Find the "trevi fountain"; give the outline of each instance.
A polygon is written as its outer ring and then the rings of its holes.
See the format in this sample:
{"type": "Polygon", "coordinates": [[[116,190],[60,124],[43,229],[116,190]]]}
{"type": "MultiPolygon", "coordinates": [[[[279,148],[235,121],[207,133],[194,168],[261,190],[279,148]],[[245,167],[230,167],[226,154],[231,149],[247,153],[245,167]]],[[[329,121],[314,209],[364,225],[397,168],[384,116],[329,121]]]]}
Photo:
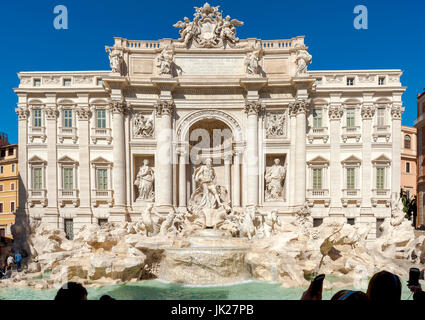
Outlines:
{"type": "Polygon", "coordinates": [[[0,282],[0,299],[52,298],[58,287],[70,280],[83,283],[94,298],[105,292],[122,299],[212,298],[217,299],[299,299],[311,278],[320,273],[327,275],[324,285],[326,298],[339,288],[358,288],[365,291],[368,280],[375,272],[385,269],[407,279],[409,267],[425,268],[425,236],[415,232],[405,215],[400,197],[400,155],[401,87],[399,70],[380,70],[390,84],[388,97],[370,94],[378,90],[373,82],[379,75],[369,71],[307,71],[312,59],[302,37],[285,40],[238,39],[235,31],[243,22],[223,16],[219,8],[207,4],[197,9],[192,22],[187,17],[173,26],[180,29],[180,39],[139,42],[116,38],[114,47],[107,47],[112,71],[86,75],[86,83],[80,74],[68,74],[80,100],[62,100],[54,82],[57,75],[41,76],[41,90],[57,90],[58,111],[50,101],[33,100],[31,90],[36,74],[20,73],[18,113],[19,117],[19,170],[24,186],[35,185],[35,172],[44,178],[40,190],[32,189],[21,198],[15,224],[12,228],[15,249],[27,253],[23,271],[0,282]],[[78,132],[61,130],[58,143],[50,138],[57,134],[55,122],[64,108],[74,108],[78,119],[78,132]],[[27,123],[37,108],[44,110],[46,117],[46,136],[36,132],[27,123]],[[373,125],[377,108],[383,108],[389,123],[384,132],[375,133],[373,125]],[[76,182],[68,193],[58,187],[57,173],[64,169],[76,182]],[[344,117],[347,109],[353,110],[358,126],[347,131],[344,117]],[[352,75],[363,85],[345,92],[344,80],[352,75]],[[197,144],[199,136],[215,137],[215,130],[226,133],[211,143],[197,144]],[[93,99],[82,92],[88,88],[99,91],[93,99]],[[161,130],[172,131],[172,142],[161,136],[161,130]],[[385,180],[374,183],[376,172],[385,172],[385,180]],[[167,149],[173,149],[173,162],[166,163],[167,149]],[[103,79],[103,87],[94,85],[94,76],[103,79]],[[313,111],[323,117],[323,124],[314,118],[313,111]],[[345,171],[356,178],[347,182],[345,171]],[[376,151],[372,140],[381,147],[376,151]]]}

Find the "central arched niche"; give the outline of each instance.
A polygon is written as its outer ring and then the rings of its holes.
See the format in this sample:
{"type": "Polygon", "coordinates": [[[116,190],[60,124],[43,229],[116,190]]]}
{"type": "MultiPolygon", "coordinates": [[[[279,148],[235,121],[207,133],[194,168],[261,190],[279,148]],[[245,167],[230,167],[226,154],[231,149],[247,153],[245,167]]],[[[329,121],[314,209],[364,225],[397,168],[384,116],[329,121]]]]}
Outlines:
{"type": "Polygon", "coordinates": [[[234,139],[233,133],[230,127],[224,122],[218,119],[210,118],[200,120],[192,124],[189,129],[188,141],[189,145],[189,168],[191,183],[191,194],[194,190],[195,184],[193,177],[195,169],[205,162],[205,158],[211,158],[216,172],[217,180],[217,184],[225,186],[225,176],[224,159],[227,158],[231,166],[232,160],[232,154],[234,139]]]}

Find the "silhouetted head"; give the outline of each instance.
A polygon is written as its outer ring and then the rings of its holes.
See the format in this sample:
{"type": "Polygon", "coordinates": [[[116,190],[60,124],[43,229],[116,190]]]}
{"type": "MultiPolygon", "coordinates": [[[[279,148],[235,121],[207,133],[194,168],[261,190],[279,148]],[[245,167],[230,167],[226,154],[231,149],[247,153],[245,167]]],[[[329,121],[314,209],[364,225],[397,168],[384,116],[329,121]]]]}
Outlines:
{"type": "Polygon", "coordinates": [[[375,274],[374,274],[370,281],[368,286],[367,293],[368,298],[372,301],[397,301],[401,300],[401,294],[402,290],[401,286],[401,282],[398,276],[394,274],[387,271],[381,271],[375,274]]]}
{"type": "Polygon", "coordinates": [[[87,290],[79,283],[73,282],[69,282],[65,284],[58,290],[58,291],[56,295],[55,300],[64,301],[72,301],[83,300],[87,300],[87,290]]]}
{"type": "Polygon", "coordinates": [[[117,300],[108,295],[104,295],[102,296],[101,296],[99,300],[102,301],[113,301],[117,300]]]}
{"type": "Polygon", "coordinates": [[[365,302],[369,301],[368,297],[367,296],[364,292],[360,291],[345,290],[341,290],[334,294],[334,295],[331,299],[331,301],[338,301],[359,302],[365,302]]]}

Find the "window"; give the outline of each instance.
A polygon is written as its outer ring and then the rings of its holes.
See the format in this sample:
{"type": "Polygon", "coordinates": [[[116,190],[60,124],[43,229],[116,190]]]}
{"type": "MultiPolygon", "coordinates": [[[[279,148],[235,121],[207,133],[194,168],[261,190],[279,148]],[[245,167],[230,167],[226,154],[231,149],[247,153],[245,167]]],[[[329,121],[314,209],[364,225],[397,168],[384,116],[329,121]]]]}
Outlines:
{"type": "Polygon", "coordinates": [[[347,189],[355,189],[355,168],[348,168],[346,169],[347,183],[347,189]]]}
{"type": "Polygon", "coordinates": [[[63,85],[66,86],[71,86],[71,79],[64,79],[63,81],[63,85]]]}
{"type": "Polygon", "coordinates": [[[73,190],[73,168],[69,168],[65,167],[63,169],[63,189],[69,191],[73,190]]]}
{"type": "Polygon", "coordinates": [[[15,211],[15,202],[12,201],[10,204],[10,209],[12,213],[15,211]]]}
{"type": "Polygon", "coordinates": [[[379,77],[378,81],[378,85],[384,85],[385,83],[385,77],[379,77]]]}
{"type": "Polygon", "coordinates": [[[377,168],[376,171],[376,189],[384,189],[385,185],[384,183],[385,181],[385,168],[377,168]]]}
{"type": "Polygon", "coordinates": [[[316,128],[321,128],[322,126],[322,109],[314,109],[313,112],[313,127],[316,128]]]}
{"type": "Polygon", "coordinates": [[[12,172],[15,172],[15,164],[12,164],[11,169],[12,172]]]}
{"type": "Polygon", "coordinates": [[[353,86],[354,84],[354,78],[347,78],[347,86],[353,86]]]}
{"type": "Polygon", "coordinates": [[[385,126],[385,108],[378,108],[377,111],[377,125],[380,127],[385,126]]]}
{"type": "Polygon", "coordinates": [[[3,174],[4,172],[4,166],[0,166],[0,174],[3,174]]]}
{"type": "Polygon", "coordinates": [[[3,190],[3,185],[0,185],[0,192],[4,191],[3,190]]]}
{"type": "Polygon", "coordinates": [[[73,240],[74,235],[73,230],[73,219],[64,219],[64,229],[66,236],[67,239],[72,240],[73,240]]]}
{"type": "Polygon", "coordinates": [[[33,168],[33,189],[36,190],[42,190],[42,168],[33,168]]]}
{"type": "Polygon", "coordinates": [[[40,87],[41,85],[41,79],[34,79],[33,85],[35,86],[33,87],[40,87]]]}
{"type": "Polygon", "coordinates": [[[0,202],[0,213],[3,213],[4,212],[4,208],[2,207],[4,207],[2,202],[1,204],[0,202]]]}
{"type": "Polygon", "coordinates": [[[14,153],[14,149],[13,148],[9,148],[8,153],[9,156],[12,156],[14,153]]]}
{"type": "Polygon", "coordinates": [[[66,128],[72,128],[72,110],[67,109],[63,111],[63,126],[66,128]]]}
{"type": "Polygon", "coordinates": [[[97,84],[98,86],[102,86],[103,84],[103,83],[102,79],[98,78],[97,79],[97,84]]]}
{"type": "Polygon", "coordinates": [[[2,149],[0,155],[1,157],[5,157],[6,155],[5,149],[2,149]]]}
{"type": "Polygon", "coordinates": [[[318,190],[322,189],[322,169],[313,169],[313,188],[314,190],[318,190]]]}
{"type": "Polygon", "coordinates": [[[108,182],[107,169],[97,169],[97,189],[100,190],[107,190],[108,188],[108,182]]]}
{"type": "Polygon", "coordinates": [[[108,222],[108,219],[98,219],[98,224],[101,228],[102,227],[108,222]]]}
{"type": "Polygon", "coordinates": [[[411,137],[409,135],[405,135],[404,140],[404,148],[406,149],[410,149],[411,147],[411,137]]]}
{"type": "Polygon", "coordinates": [[[97,128],[103,129],[106,128],[106,111],[105,109],[101,109],[96,111],[97,128]]]}
{"type": "Polygon", "coordinates": [[[355,225],[355,219],[353,218],[347,218],[347,223],[350,225],[355,225]]]}
{"type": "Polygon", "coordinates": [[[410,168],[411,170],[410,166],[410,162],[406,162],[406,168],[405,169],[406,173],[410,173],[410,168]]]}
{"type": "Polygon", "coordinates": [[[10,190],[13,191],[15,190],[15,183],[11,183],[10,186],[10,190]]]}
{"type": "Polygon", "coordinates": [[[42,118],[41,109],[34,109],[33,112],[33,126],[36,127],[41,127],[42,125],[42,118]]]}
{"type": "Polygon", "coordinates": [[[346,110],[346,126],[349,127],[354,127],[355,125],[355,109],[351,108],[346,110]]]}

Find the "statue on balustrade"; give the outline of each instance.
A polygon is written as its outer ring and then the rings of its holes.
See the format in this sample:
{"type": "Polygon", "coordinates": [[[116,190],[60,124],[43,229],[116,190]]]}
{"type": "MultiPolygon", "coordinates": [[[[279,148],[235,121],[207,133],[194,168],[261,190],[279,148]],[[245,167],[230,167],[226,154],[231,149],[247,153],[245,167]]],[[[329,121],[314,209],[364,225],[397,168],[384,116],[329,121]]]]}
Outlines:
{"type": "Polygon", "coordinates": [[[268,200],[283,200],[283,187],[287,169],[286,168],[286,163],[284,167],[280,163],[280,159],[276,158],[272,167],[267,170],[265,177],[266,186],[265,199],[268,200]]]}
{"type": "Polygon", "coordinates": [[[174,49],[173,45],[169,45],[165,47],[157,58],[157,66],[159,69],[159,74],[162,75],[172,75],[173,71],[174,57],[174,49]]]}
{"type": "Polygon", "coordinates": [[[135,180],[134,185],[138,187],[139,194],[137,200],[153,201],[154,197],[154,192],[153,188],[154,180],[154,173],[153,169],[149,165],[149,160],[145,159],[143,162],[143,166],[140,167],[135,180]]]}
{"type": "Polygon", "coordinates": [[[216,184],[216,174],[214,169],[212,166],[212,161],[209,157],[205,162],[205,164],[196,169],[194,173],[194,180],[197,186],[189,201],[188,210],[193,213],[197,213],[204,209],[214,209],[223,208],[227,211],[230,211],[230,204],[228,198],[228,193],[225,187],[216,184]]]}

